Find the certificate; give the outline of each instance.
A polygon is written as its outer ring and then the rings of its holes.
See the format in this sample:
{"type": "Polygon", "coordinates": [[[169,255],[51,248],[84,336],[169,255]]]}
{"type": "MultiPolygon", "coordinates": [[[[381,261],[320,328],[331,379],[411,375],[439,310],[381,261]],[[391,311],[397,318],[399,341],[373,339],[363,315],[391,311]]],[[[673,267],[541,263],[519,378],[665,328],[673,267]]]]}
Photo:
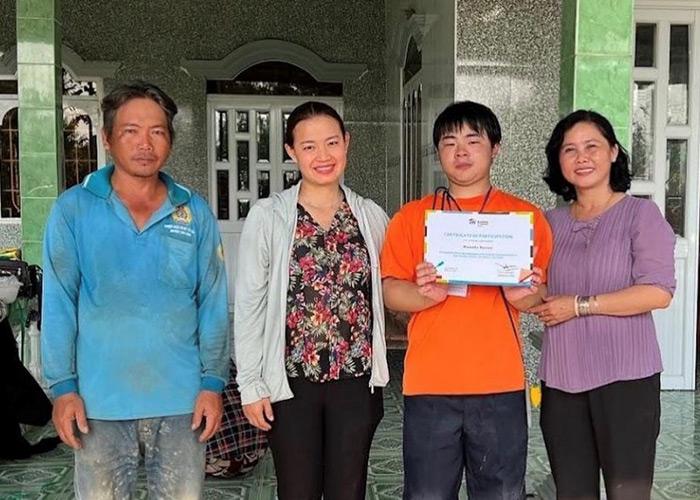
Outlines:
{"type": "Polygon", "coordinates": [[[533,230],[534,214],[530,212],[488,213],[428,210],[425,216],[425,261],[432,263],[437,269],[439,283],[445,283],[450,285],[471,284],[502,286],[530,286],[529,276],[533,265],[533,230]]]}

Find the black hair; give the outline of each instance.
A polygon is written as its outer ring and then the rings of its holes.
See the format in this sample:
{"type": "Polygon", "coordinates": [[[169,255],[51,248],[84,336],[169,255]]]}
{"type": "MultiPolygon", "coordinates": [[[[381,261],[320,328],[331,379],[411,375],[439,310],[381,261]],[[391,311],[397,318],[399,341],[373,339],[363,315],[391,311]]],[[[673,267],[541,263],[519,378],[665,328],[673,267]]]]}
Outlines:
{"type": "Polygon", "coordinates": [[[119,85],[103,98],[101,105],[103,116],[104,127],[107,137],[111,136],[113,130],[114,122],[118,109],[130,100],[140,98],[145,98],[150,99],[160,106],[166,115],[169,134],[171,145],[174,140],[174,133],[173,120],[178,111],[177,105],[165,92],[155,85],[141,80],[119,85]]]}
{"type": "Polygon", "coordinates": [[[294,141],[294,130],[298,123],[302,121],[316,116],[323,115],[327,116],[335,120],[338,124],[344,138],[346,134],[346,129],[342,119],[334,108],[324,103],[316,101],[308,101],[299,105],[292,111],[287,120],[284,141],[286,145],[293,147],[294,141]]]}
{"type": "Polygon", "coordinates": [[[436,149],[440,140],[443,136],[459,130],[462,126],[466,125],[477,133],[480,134],[484,133],[488,138],[492,146],[500,143],[502,138],[500,125],[496,116],[491,109],[482,104],[471,101],[462,101],[451,104],[440,113],[436,119],[433,129],[433,142],[436,149]]]}
{"type": "Polygon", "coordinates": [[[553,131],[545,149],[547,160],[547,169],[543,178],[552,192],[563,197],[565,201],[576,200],[576,192],[574,186],[564,178],[561,168],[559,157],[565,134],[577,124],[583,122],[590,123],[598,129],[611,147],[618,146],[618,152],[617,159],[611,164],[610,179],[610,187],[615,192],[625,192],[630,188],[632,177],[629,166],[629,155],[625,149],[618,140],[611,124],[603,115],[591,110],[578,110],[571,113],[559,121],[553,131]]]}

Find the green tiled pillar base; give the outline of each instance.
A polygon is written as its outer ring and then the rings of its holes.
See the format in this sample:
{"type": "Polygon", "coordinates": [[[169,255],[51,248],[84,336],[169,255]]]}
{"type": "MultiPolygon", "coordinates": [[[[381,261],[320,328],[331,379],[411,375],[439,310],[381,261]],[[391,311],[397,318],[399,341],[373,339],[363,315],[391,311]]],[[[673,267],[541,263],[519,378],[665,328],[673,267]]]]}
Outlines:
{"type": "Polygon", "coordinates": [[[562,4],[562,27],[560,93],[560,111],[562,115],[576,109],[592,109],[606,116],[612,123],[621,142],[626,145],[630,143],[631,117],[631,101],[630,84],[633,66],[634,0],[564,0],[562,4]]]}
{"type": "Polygon", "coordinates": [[[49,210],[59,193],[62,184],[60,176],[62,160],[62,126],[61,37],[60,0],[17,0],[17,54],[19,105],[19,135],[22,243],[23,259],[31,263],[41,264],[41,245],[45,223],[49,210]]]}

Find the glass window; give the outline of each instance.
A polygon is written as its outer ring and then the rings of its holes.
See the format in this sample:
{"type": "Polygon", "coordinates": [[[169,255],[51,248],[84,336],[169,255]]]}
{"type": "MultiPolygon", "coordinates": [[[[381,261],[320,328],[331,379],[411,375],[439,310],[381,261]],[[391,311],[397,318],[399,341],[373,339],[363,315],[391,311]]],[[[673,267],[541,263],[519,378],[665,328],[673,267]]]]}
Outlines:
{"type": "Polygon", "coordinates": [[[410,125],[411,105],[410,98],[405,98],[403,103],[402,124],[403,145],[402,150],[402,175],[403,203],[410,201],[410,187],[409,174],[411,166],[411,142],[410,125]]]}
{"type": "Polygon", "coordinates": [[[401,119],[403,142],[401,163],[403,204],[420,196],[422,192],[422,153],[421,149],[422,139],[422,104],[421,87],[408,93],[404,100],[401,119]]]}
{"type": "Polygon", "coordinates": [[[229,211],[229,170],[217,170],[216,175],[217,205],[217,218],[220,220],[229,220],[230,216],[229,211]]]}
{"type": "Polygon", "coordinates": [[[283,173],[283,189],[287,189],[295,185],[301,178],[300,172],[297,170],[285,170],[283,173]]]}
{"type": "Polygon", "coordinates": [[[236,111],[236,132],[241,133],[249,133],[249,113],[246,109],[246,111],[236,111]]]}
{"type": "Polygon", "coordinates": [[[689,72],[689,25],[671,25],[670,30],[669,78],[668,99],[668,123],[672,125],[684,125],[688,123],[688,94],[689,72]]]}
{"type": "Polygon", "coordinates": [[[411,80],[421,69],[422,65],[422,53],[418,48],[414,38],[411,37],[408,44],[403,70],[403,83],[405,84],[411,80]]]}
{"type": "Polygon", "coordinates": [[[653,170],[654,132],[654,104],[655,82],[635,82],[633,97],[633,116],[631,157],[632,163],[632,174],[635,179],[652,180],[653,170]]]}
{"type": "Polygon", "coordinates": [[[237,210],[238,214],[238,219],[244,219],[246,218],[250,208],[250,200],[248,199],[241,199],[239,200],[238,201],[238,208],[237,210]]]}
{"type": "Polygon", "coordinates": [[[63,121],[64,155],[63,160],[65,189],[67,189],[81,182],[85,176],[97,169],[97,135],[89,115],[84,111],[75,107],[68,106],[63,109],[63,121]]]}
{"type": "Polygon", "coordinates": [[[655,38],[656,32],[656,25],[647,23],[639,23],[636,25],[635,46],[635,67],[654,67],[655,38]]]}
{"type": "Polygon", "coordinates": [[[270,149],[269,145],[270,135],[270,112],[257,112],[257,153],[258,155],[257,162],[269,162],[270,158],[270,149]]]}
{"type": "Polygon", "coordinates": [[[0,215],[4,218],[11,218],[20,217],[20,210],[21,198],[20,193],[18,123],[18,115],[17,108],[12,108],[5,114],[0,123],[0,215]]]}
{"type": "Polygon", "coordinates": [[[285,147],[284,148],[287,129],[287,122],[289,117],[291,113],[289,112],[283,112],[282,115],[283,128],[282,133],[282,152],[283,162],[292,162],[291,158],[288,154],[285,147]]]}
{"type": "Polygon", "coordinates": [[[17,80],[13,79],[0,79],[0,94],[11,95],[17,95],[18,91],[17,80]]]}
{"type": "Polygon", "coordinates": [[[258,198],[260,199],[269,197],[270,193],[270,170],[261,170],[257,172],[258,194],[258,198]]]}
{"type": "Polygon", "coordinates": [[[237,186],[238,191],[249,191],[250,187],[249,177],[250,173],[249,145],[248,141],[237,141],[237,168],[238,172],[237,181],[238,179],[237,186]]]}
{"type": "Polygon", "coordinates": [[[228,128],[228,112],[224,110],[215,110],[215,146],[216,162],[228,162],[229,158],[228,143],[229,145],[228,128]]]}
{"type": "Polygon", "coordinates": [[[414,154],[415,156],[413,174],[413,189],[412,198],[414,199],[420,197],[422,190],[422,153],[421,149],[422,139],[422,90],[420,86],[414,93],[415,105],[415,118],[414,127],[415,131],[414,148],[414,154]]]}
{"type": "Polygon", "coordinates": [[[665,212],[666,218],[676,234],[683,236],[684,232],[685,219],[684,215],[686,184],[686,178],[688,151],[688,144],[686,140],[668,140],[666,161],[667,165],[667,175],[665,205],[665,212]]]}

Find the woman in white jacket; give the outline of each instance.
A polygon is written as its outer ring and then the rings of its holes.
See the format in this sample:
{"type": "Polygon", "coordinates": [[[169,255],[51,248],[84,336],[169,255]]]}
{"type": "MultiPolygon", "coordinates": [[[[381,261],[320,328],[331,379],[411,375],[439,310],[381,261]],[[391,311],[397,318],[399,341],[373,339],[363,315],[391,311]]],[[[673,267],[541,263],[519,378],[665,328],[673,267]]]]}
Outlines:
{"type": "Polygon", "coordinates": [[[383,415],[382,388],[388,382],[379,255],[387,223],[386,213],[376,204],[359,196],[340,183],[346,166],[349,137],[343,122],[333,108],[320,102],[308,102],[297,107],[288,118],[285,147],[302,174],[298,185],[257,202],[250,210],[241,235],[235,284],[234,340],[236,365],[244,412],[252,425],[267,431],[275,465],[279,500],[364,499],[370,446],[376,428],[383,415]]]}

